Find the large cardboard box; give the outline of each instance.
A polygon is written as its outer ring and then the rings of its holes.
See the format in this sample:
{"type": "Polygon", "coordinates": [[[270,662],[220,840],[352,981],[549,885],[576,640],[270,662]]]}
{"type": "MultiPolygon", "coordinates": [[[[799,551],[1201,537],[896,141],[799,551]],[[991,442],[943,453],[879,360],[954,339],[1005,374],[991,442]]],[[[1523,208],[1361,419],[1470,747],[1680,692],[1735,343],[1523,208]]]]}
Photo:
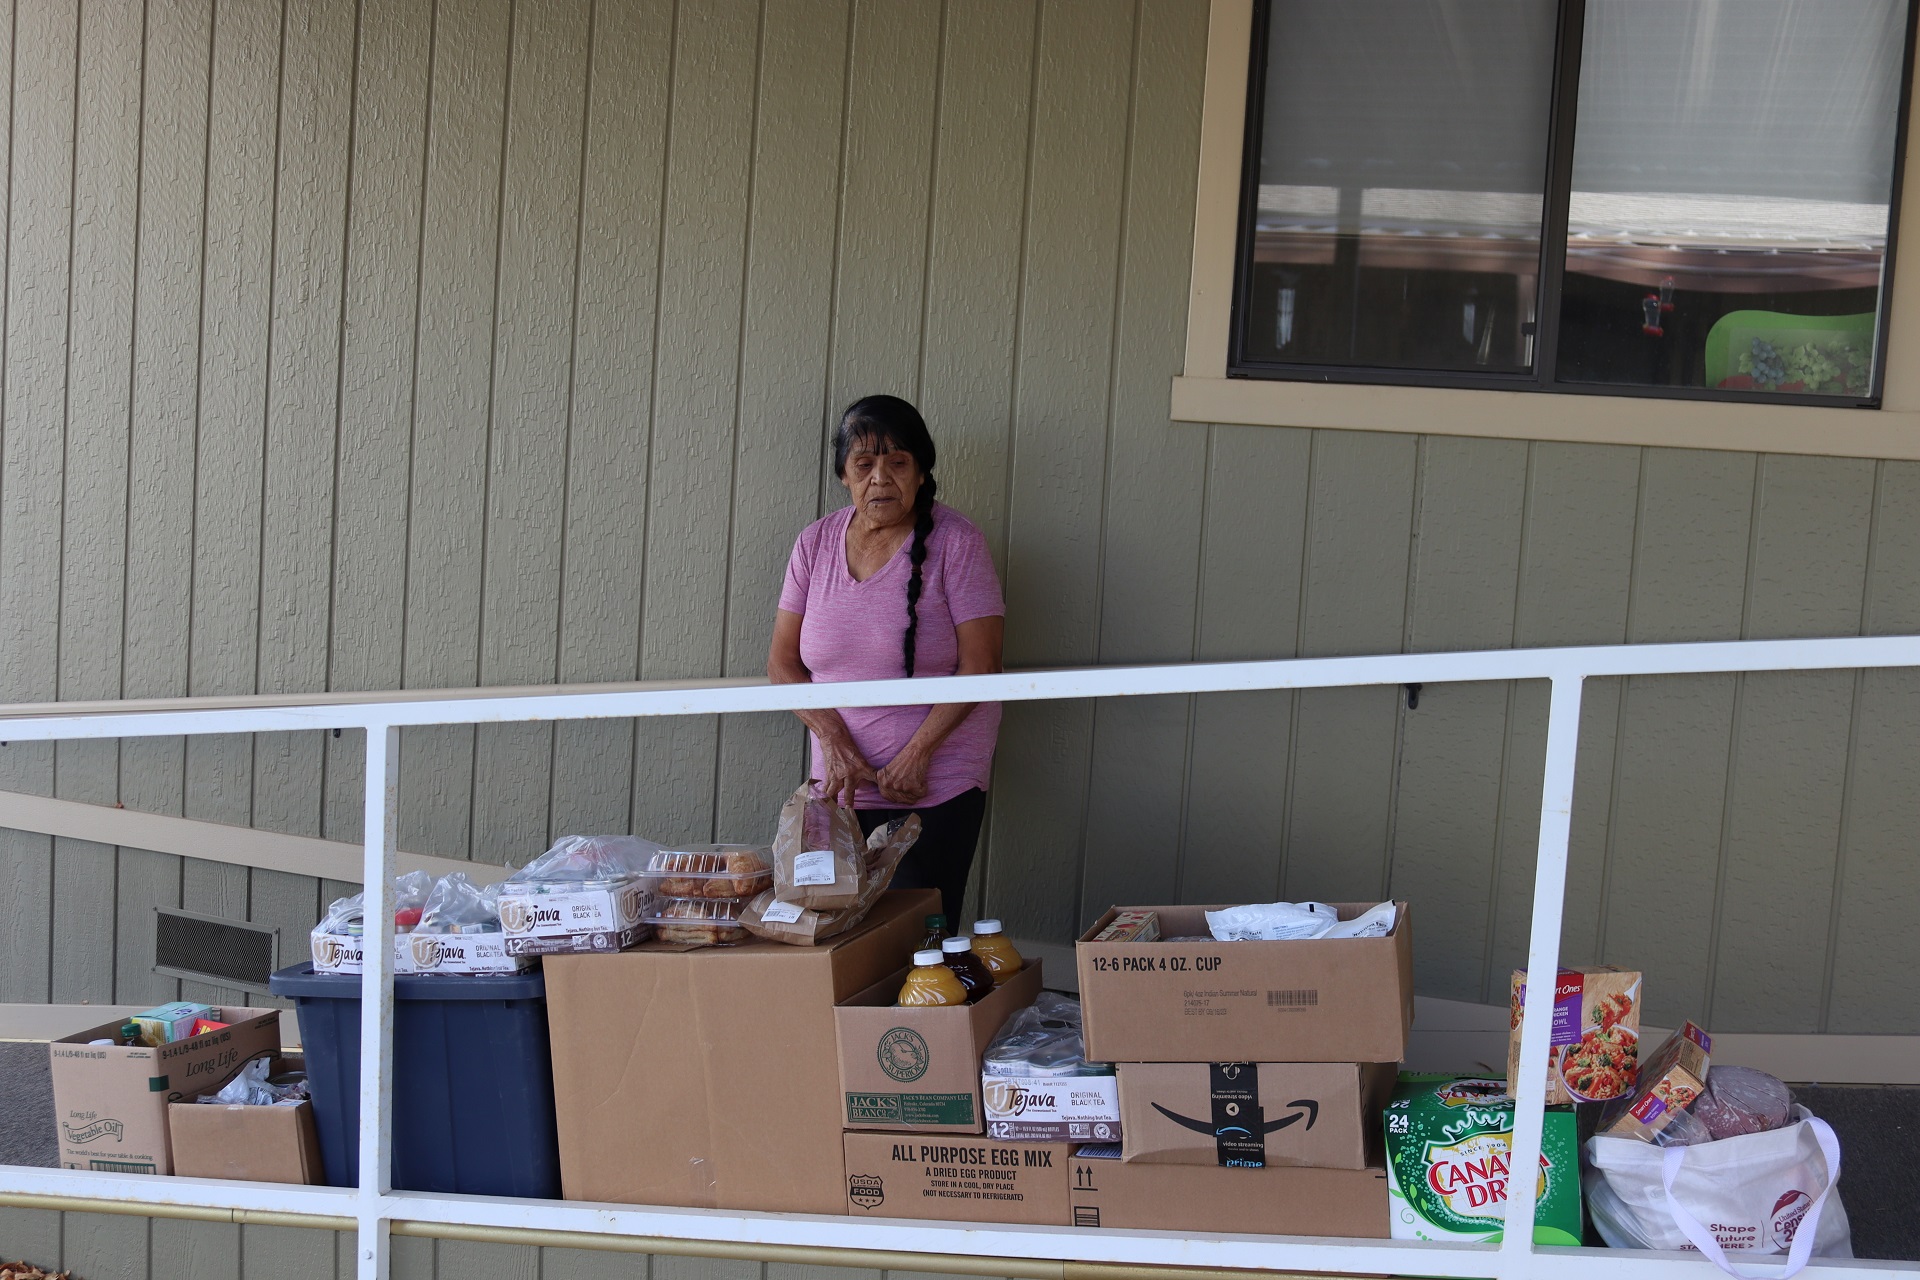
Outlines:
{"type": "Polygon", "coordinates": [[[813,949],[768,942],[693,950],[644,950],[613,954],[548,956],[544,962],[563,1191],[568,1199],[690,1207],[843,1213],[842,1111],[834,1007],[896,970],[922,938],[926,916],[940,910],[935,890],[886,892],[862,927],[813,949]]]}
{"type": "MultiPolygon", "coordinates": [[[[290,1106],[203,1103],[196,1101],[169,1104],[170,1147],[176,1176],[313,1185],[326,1181],[310,1101],[290,1106]]],[[[306,1068],[303,1056],[285,1054],[273,1062],[274,1073],[306,1068]]]]}
{"type": "Polygon", "coordinates": [[[983,1133],[982,1054],[1009,1016],[1033,1003],[1042,986],[1040,961],[1034,960],[974,1005],[900,1008],[893,1004],[908,971],[900,968],[834,1010],[846,1128],[977,1134],[983,1133]]]}
{"type": "Polygon", "coordinates": [[[845,1212],[854,1217],[885,1217],[1058,1226],[1069,1225],[1068,1167],[1074,1148],[1068,1144],[1046,1144],[936,1135],[846,1132],[843,1139],[846,1173],[845,1212]]]}
{"type": "Polygon", "coordinates": [[[220,1089],[252,1059],[277,1055],[280,1048],[279,1010],[232,1007],[214,1010],[215,1018],[229,1026],[163,1046],[93,1045],[94,1040],[117,1039],[121,1022],[105,1023],[57,1040],[50,1045],[51,1074],[62,1167],[128,1173],[171,1174],[168,1105],[220,1089]]]}
{"type": "Polygon", "coordinates": [[[1070,1224],[1076,1227],[1169,1230],[1196,1233],[1249,1234],[1380,1239],[1389,1236],[1387,1176],[1383,1169],[1231,1168],[1125,1162],[1117,1158],[1090,1158],[1091,1151],[1117,1153],[1113,1147],[1088,1147],[1071,1161],[1070,1224]]]}
{"type": "Polygon", "coordinates": [[[1279,1166],[1361,1169],[1381,1166],[1380,1116],[1390,1097],[1398,1064],[1306,1063],[1129,1063],[1118,1065],[1124,1160],[1142,1162],[1258,1168],[1279,1166]]]}
{"type": "MultiPolygon", "coordinates": [[[[1092,942],[1118,911],[1110,911],[1081,937],[1076,951],[1088,1059],[1118,1062],[1397,1062],[1404,1059],[1413,1013],[1411,921],[1408,905],[1400,902],[1395,927],[1386,937],[1288,941],[1092,942]]],[[[1208,935],[1204,906],[1156,906],[1162,938],[1208,935]]],[[[1355,918],[1377,904],[1333,904],[1342,920],[1355,918]]]]}

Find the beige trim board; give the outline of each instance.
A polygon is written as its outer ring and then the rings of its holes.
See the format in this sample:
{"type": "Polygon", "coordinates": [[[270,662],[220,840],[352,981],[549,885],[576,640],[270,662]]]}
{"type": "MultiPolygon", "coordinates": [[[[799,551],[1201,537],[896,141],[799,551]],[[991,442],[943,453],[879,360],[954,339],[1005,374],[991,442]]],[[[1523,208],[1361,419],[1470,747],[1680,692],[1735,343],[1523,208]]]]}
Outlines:
{"type": "MultiPolygon", "coordinates": [[[[172,854],[228,864],[267,869],[360,884],[364,854],[360,845],[0,790],[0,827],[172,854]]],[[[437,877],[460,870],[479,886],[506,879],[512,868],[400,851],[397,862],[401,871],[427,870],[437,877]]]]}
{"type": "Polygon", "coordinates": [[[1632,399],[1597,395],[1217,378],[1177,377],[1172,382],[1171,415],[1176,422],[1282,426],[1854,457],[1920,459],[1920,413],[1735,402],[1632,399]]]}
{"type": "MultiPolygon", "coordinates": [[[[1888,295],[1884,391],[1880,410],[1535,391],[1493,391],[1226,378],[1252,32],[1252,0],[1211,0],[1198,170],[1184,374],[1172,381],[1170,415],[1175,422],[1265,425],[1897,459],[1920,459],[1920,253],[1920,197],[1901,200],[1898,236],[1907,248],[1888,295]]],[[[1907,174],[1920,176],[1920,93],[1910,105],[1907,174]]]]}
{"type": "MultiPolygon", "coordinates": [[[[151,1007],[147,1005],[36,1004],[0,1003],[0,1042],[45,1042],[61,1038],[89,1028],[125,1018],[151,1007]]],[[[280,1026],[282,1049],[296,1049],[302,1045],[295,1009],[281,1009],[280,1026]]]]}

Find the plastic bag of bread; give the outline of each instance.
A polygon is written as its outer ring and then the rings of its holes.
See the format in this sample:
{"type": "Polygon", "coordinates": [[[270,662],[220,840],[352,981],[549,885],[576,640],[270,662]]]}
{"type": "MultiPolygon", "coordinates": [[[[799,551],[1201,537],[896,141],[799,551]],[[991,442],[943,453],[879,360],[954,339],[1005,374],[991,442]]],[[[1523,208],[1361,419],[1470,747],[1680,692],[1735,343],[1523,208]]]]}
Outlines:
{"type": "Polygon", "coordinates": [[[751,935],[738,919],[740,903],[734,899],[690,898],[669,898],[660,902],[644,920],[654,926],[656,940],[663,943],[698,946],[726,945],[747,941],[751,935]]]}
{"type": "Polygon", "coordinates": [[[705,845],[664,849],[647,860],[646,878],[657,892],[668,898],[746,898],[771,885],[773,877],[767,848],[741,845],[705,845]]]}
{"type": "Polygon", "coordinates": [[[776,900],[810,909],[836,909],[855,905],[866,885],[865,843],[855,812],[812,796],[810,782],[797,789],[782,806],[773,847],[773,887],[776,900]]]}
{"type": "Polygon", "coordinates": [[[760,938],[801,946],[815,945],[852,929],[865,919],[890,881],[906,851],[919,839],[922,823],[917,813],[877,828],[867,840],[862,851],[864,886],[858,899],[849,906],[833,909],[815,909],[777,900],[777,888],[767,890],[745,904],[738,919],[743,926],[760,938]]]}

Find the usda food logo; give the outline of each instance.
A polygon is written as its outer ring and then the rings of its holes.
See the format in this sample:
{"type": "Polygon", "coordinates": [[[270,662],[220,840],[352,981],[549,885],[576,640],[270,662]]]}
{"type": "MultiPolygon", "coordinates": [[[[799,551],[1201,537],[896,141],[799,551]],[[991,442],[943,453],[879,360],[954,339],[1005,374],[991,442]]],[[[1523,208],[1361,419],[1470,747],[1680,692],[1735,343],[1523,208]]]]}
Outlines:
{"type": "Polygon", "coordinates": [[[909,1028],[895,1026],[880,1037],[877,1048],[877,1060],[886,1075],[897,1082],[906,1083],[920,1079],[929,1068],[931,1059],[929,1047],[921,1035],[909,1028]]]}

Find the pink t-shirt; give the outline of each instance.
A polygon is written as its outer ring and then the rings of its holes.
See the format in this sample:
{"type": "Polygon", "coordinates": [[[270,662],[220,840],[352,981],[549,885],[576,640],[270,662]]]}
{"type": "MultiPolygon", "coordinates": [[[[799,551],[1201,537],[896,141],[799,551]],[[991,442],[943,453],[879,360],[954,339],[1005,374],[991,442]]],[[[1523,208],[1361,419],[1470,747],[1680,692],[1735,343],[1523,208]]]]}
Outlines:
{"type": "MultiPolygon", "coordinates": [[[[855,509],[849,505],[811,524],[796,539],[778,604],[782,610],[803,615],[800,656],[817,683],[898,678],[904,675],[903,638],[907,622],[906,592],[911,573],[910,537],[881,569],[864,581],[855,581],[847,566],[845,536],[855,509]]],[[[917,611],[915,677],[951,676],[958,669],[957,624],[1005,613],[1001,590],[984,536],[968,518],[936,501],[917,611]]],[[[982,703],[937,747],[929,764],[926,795],[917,807],[932,807],[975,787],[986,789],[1001,716],[999,703],[982,703]]],[[[841,713],[862,755],[876,770],[885,766],[909,742],[932,708],[927,705],[844,709],[841,713]]],[[[857,792],[856,808],[894,808],[868,784],[857,792]]],[[[812,745],[812,777],[824,777],[823,756],[817,738],[812,745]]]]}

